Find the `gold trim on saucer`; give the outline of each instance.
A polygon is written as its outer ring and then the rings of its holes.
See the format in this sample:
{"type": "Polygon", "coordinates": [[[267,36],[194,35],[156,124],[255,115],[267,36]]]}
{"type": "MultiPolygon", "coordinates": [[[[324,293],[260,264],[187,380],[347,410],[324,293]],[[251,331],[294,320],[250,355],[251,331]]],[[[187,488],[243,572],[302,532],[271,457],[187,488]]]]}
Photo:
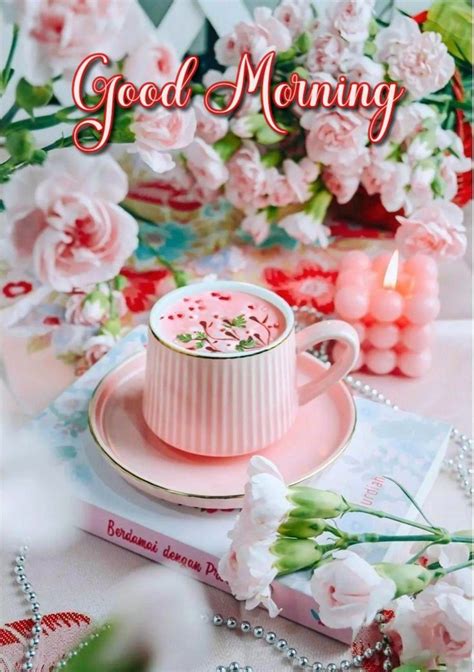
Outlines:
{"type": "MultiPolygon", "coordinates": [[[[88,408],[88,425],[92,437],[106,459],[112,463],[117,469],[131,479],[145,484],[151,488],[175,496],[192,499],[206,500],[210,502],[217,500],[229,501],[243,498],[244,492],[228,495],[206,495],[194,493],[189,493],[171,489],[147,479],[126,468],[110,454],[108,446],[101,440],[93,419],[93,410],[100,396],[101,388],[109,376],[115,373],[120,367],[124,366],[134,359],[146,355],[145,350],[134,354],[121,362],[105,375],[99,382],[92,393],[88,408]]],[[[328,467],[345,452],[353,437],[357,423],[357,408],[350,390],[343,381],[338,381],[345,389],[352,405],[354,418],[348,437],[331,457],[322,463],[313,471],[305,475],[301,478],[288,484],[288,486],[297,485],[311,478],[328,467]]],[[[252,455],[261,454],[257,451],[248,454],[249,460],[252,455]]],[[[225,460],[227,457],[216,457],[216,459],[225,460]]],[[[171,446],[171,450],[179,450],[171,446]]]]}

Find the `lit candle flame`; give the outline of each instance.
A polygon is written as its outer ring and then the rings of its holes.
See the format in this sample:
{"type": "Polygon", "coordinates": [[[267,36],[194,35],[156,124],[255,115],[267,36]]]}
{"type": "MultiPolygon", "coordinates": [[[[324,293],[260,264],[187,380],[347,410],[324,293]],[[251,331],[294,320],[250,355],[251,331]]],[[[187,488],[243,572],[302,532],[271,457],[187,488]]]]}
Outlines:
{"type": "Polygon", "coordinates": [[[399,261],[399,251],[395,250],[390,260],[385,273],[383,283],[383,287],[386,288],[395,289],[397,284],[398,271],[399,261]]]}

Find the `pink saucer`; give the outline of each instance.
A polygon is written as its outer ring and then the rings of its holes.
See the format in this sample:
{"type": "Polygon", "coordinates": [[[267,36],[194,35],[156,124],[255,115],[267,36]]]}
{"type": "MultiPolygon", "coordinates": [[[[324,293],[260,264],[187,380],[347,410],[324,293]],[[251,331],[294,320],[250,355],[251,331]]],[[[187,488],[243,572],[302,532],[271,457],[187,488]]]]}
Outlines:
{"type": "MultiPolygon", "coordinates": [[[[243,495],[249,455],[223,458],[196,456],[173,448],[163,442],[149,430],[142,417],[142,393],[144,382],[146,351],[125,361],[104,377],[93,394],[89,410],[89,420],[91,432],[100,449],[125,480],[148,494],[170,502],[195,507],[226,509],[238,507],[243,495]]],[[[337,383],[325,393],[300,409],[296,423],[283,439],[260,452],[278,466],[287,483],[294,484],[309,478],[329,465],[344,451],[354,431],[356,419],[355,403],[344,383],[337,383]]],[[[313,379],[324,371],[324,366],[311,355],[303,354],[298,358],[299,382],[313,379]]]]}

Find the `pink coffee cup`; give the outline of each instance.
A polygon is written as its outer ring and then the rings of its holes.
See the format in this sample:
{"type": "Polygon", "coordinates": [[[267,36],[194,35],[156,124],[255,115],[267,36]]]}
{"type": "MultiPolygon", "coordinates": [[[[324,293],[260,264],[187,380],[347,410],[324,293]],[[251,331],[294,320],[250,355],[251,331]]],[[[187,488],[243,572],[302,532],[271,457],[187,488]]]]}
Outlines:
{"type": "Polygon", "coordinates": [[[296,333],[293,311],[281,297],[261,286],[231,281],[211,281],[193,284],[168,293],[155,304],[150,314],[143,410],[145,420],[152,432],[170,445],[190,453],[215,457],[237,456],[260,450],[280,439],[294,423],[299,405],[306,404],[342,378],[353,368],[359,354],[359,342],[355,329],[343,321],[326,321],[311,325],[296,333]],[[271,304],[284,318],[283,328],[278,337],[267,345],[254,351],[234,352],[204,352],[200,350],[188,350],[185,346],[169,340],[160,326],[166,313],[180,300],[190,300],[206,291],[227,292],[243,292],[271,304]],[[326,340],[339,340],[345,347],[340,349],[340,357],[323,376],[298,388],[296,381],[298,354],[326,340]]]}

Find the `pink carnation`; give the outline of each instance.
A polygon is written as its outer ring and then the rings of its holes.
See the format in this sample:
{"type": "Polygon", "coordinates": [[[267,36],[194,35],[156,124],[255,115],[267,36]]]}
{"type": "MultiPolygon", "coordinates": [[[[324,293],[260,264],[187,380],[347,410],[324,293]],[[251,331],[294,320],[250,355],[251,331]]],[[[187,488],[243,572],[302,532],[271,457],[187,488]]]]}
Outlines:
{"type": "Polygon", "coordinates": [[[456,259],[461,257],[466,249],[466,236],[463,224],[463,213],[461,209],[452,203],[441,201],[437,201],[416,210],[408,217],[397,216],[397,220],[401,223],[396,233],[396,242],[404,254],[408,256],[419,252],[427,254],[439,259],[456,259]]]}
{"type": "Polygon", "coordinates": [[[261,212],[248,215],[242,220],[241,225],[242,230],[249,234],[257,245],[261,244],[267,239],[270,232],[270,225],[267,216],[265,212],[261,212]]]}
{"type": "Polygon", "coordinates": [[[216,59],[223,65],[237,65],[241,55],[245,52],[249,52],[255,64],[268,52],[274,50],[278,52],[284,51],[290,48],[292,40],[291,34],[287,27],[272,15],[271,10],[265,7],[257,7],[254,13],[254,22],[239,22],[232,33],[218,39],[215,45],[216,59]]]}
{"type": "Polygon", "coordinates": [[[329,32],[316,35],[311,48],[307,55],[306,62],[306,67],[311,74],[324,73],[328,73],[334,75],[340,73],[341,63],[345,58],[348,52],[347,43],[340,37],[329,32]]]}
{"type": "Polygon", "coordinates": [[[246,212],[252,211],[265,207],[269,204],[268,197],[271,186],[268,182],[266,169],[261,162],[258,150],[253,142],[244,142],[242,147],[237,151],[227,164],[229,172],[229,179],[226,185],[226,197],[236,207],[246,212]]]}
{"type": "Polygon", "coordinates": [[[21,25],[25,56],[22,60],[27,79],[34,84],[44,84],[53,76],[64,74],[71,76],[82,59],[91,53],[99,51],[106,53],[112,61],[120,60],[146,31],[145,17],[135,0],[63,0],[54,3],[49,0],[19,0],[12,3],[14,11],[14,20],[21,25]]]}
{"type": "Polygon", "coordinates": [[[130,129],[135,133],[135,142],[129,150],[131,152],[137,152],[146,164],[156,173],[161,173],[173,169],[174,163],[170,151],[187,147],[193,141],[196,129],[196,120],[193,108],[185,111],[177,110],[170,111],[160,106],[151,111],[141,111],[136,114],[130,129]]]}
{"type": "Polygon", "coordinates": [[[28,166],[15,173],[3,190],[11,240],[19,261],[29,265],[42,282],[61,292],[68,292],[113,278],[136,248],[138,228],[135,219],[117,205],[127,196],[128,186],[126,174],[110,156],[102,156],[92,159],[73,149],[59,150],[49,155],[43,166],[28,166]]]}
{"type": "Polygon", "coordinates": [[[367,39],[375,0],[332,0],[328,5],[327,18],[330,24],[332,30],[337,31],[343,39],[350,43],[363,43],[367,39]]]}
{"type": "Polygon", "coordinates": [[[303,31],[312,18],[311,4],[310,4],[309,0],[283,0],[279,6],[275,9],[274,14],[275,18],[285,25],[290,32],[293,38],[298,37],[303,31]]]}
{"type": "Polygon", "coordinates": [[[217,152],[209,145],[202,140],[198,138],[185,150],[185,154],[187,161],[187,166],[195,178],[198,184],[203,190],[212,192],[220,188],[228,180],[228,170],[217,152]]]}
{"type": "Polygon", "coordinates": [[[196,135],[207,143],[212,144],[225,136],[228,130],[229,123],[226,117],[213,114],[206,109],[204,105],[204,100],[203,96],[194,96],[192,101],[193,107],[196,117],[196,135]]]}
{"type": "Polygon", "coordinates": [[[286,231],[288,235],[304,244],[314,244],[316,243],[325,248],[329,243],[329,229],[309,214],[301,211],[286,216],[278,222],[278,226],[286,231]]]}
{"type": "Polygon", "coordinates": [[[326,169],[323,174],[323,180],[328,190],[335,196],[338,203],[343,204],[348,203],[352,198],[358,189],[360,181],[360,174],[355,174],[351,172],[347,173],[341,170],[326,169]]]}
{"type": "Polygon", "coordinates": [[[174,80],[180,63],[174,48],[170,45],[158,41],[154,34],[146,40],[136,49],[131,52],[127,57],[124,64],[124,74],[127,79],[137,86],[140,86],[146,82],[153,82],[159,86],[174,80]]]}
{"type": "Polygon", "coordinates": [[[333,110],[323,110],[316,112],[306,112],[301,119],[301,126],[309,131],[306,140],[306,150],[310,159],[327,165],[352,164],[356,163],[362,167],[367,160],[368,151],[366,147],[368,140],[368,121],[361,116],[353,112],[349,112],[333,110]]]}
{"type": "Polygon", "coordinates": [[[448,665],[448,669],[454,669],[455,665],[470,658],[472,647],[472,602],[466,599],[461,589],[441,581],[436,584],[428,587],[413,600],[406,596],[399,598],[395,604],[395,618],[389,623],[389,634],[397,634],[401,639],[401,661],[405,663],[414,662],[420,664],[424,663],[431,667],[431,663],[437,667],[435,660],[439,658],[448,665]]]}
{"type": "Polygon", "coordinates": [[[283,168],[286,178],[298,201],[302,203],[308,200],[311,194],[310,187],[318,178],[320,170],[318,164],[305,157],[300,162],[296,162],[290,159],[283,160],[283,168]]]}
{"type": "Polygon", "coordinates": [[[441,89],[447,84],[454,74],[455,63],[439,33],[429,31],[421,32],[417,23],[412,19],[397,12],[390,26],[380,31],[376,39],[378,60],[388,62],[389,74],[392,79],[401,83],[414,98],[421,98],[441,89]]]}

